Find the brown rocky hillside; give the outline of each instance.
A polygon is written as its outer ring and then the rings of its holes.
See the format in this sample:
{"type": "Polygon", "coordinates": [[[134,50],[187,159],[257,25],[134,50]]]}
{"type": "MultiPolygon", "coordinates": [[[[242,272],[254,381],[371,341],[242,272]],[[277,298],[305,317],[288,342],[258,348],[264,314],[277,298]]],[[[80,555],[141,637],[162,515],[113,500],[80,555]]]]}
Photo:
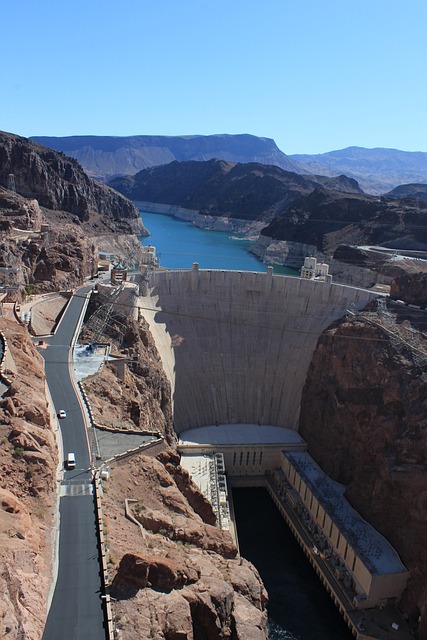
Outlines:
{"type": "Polygon", "coordinates": [[[65,211],[75,215],[81,222],[90,220],[95,217],[98,223],[106,224],[114,222],[117,230],[129,233],[132,228],[139,233],[142,229],[139,213],[133,204],[109,188],[89,178],[77,161],[27,139],[5,132],[0,132],[0,187],[9,188],[9,176],[13,175],[16,192],[26,198],[37,199],[40,206],[53,211],[65,211]]]}
{"type": "MultiPolygon", "coordinates": [[[[420,638],[427,638],[427,554],[424,542],[427,532],[427,426],[426,409],[427,387],[427,356],[426,341],[420,333],[424,356],[418,355],[404,343],[411,335],[409,319],[401,325],[402,339],[392,341],[387,330],[357,320],[337,322],[323,334],[319,340],[308,374],[302,397],[300,431],[308,443],[310,453],[327,473],[347,487],[346,495],[352,505],[391,542],[410,571],[410,580],[402,602],[403,610],[414,623],[421,614],[420,638]]],[[[419,311],[413,326],[419,328],[419,311]]],[[[396,332],[396,322],[387,318],[396,332]]]]}
{"type": "Polygon", "coordinates": [[[136,258],[141,249],[136,234],[147,235],[138,211],[131,202],[113,190],[90,179],[76,161],[28,140],[11,134],[0,132],[0,266],[2,270],[0,283],[19,289],[29,284],[35,285],[40,290],[50,290],[75,287],[97,270],[98,250],[106,250],[119,256],[136,258]],[[3,272],[11,268],[15,272],[3,272]]]}
{"type": "Polygon", "coordinates": [[[277,240],[283,240],[314,246],[326,255],[332,256],[340,245],[381,245],[387,247],[401,249],[427,250],[427,203],[375,197],[358,194],[349,194],[333,192],[321,188],[295,202],[282,214],[261,231],[261,235],[277,240]]]}
{"type": "Polygon", "coordinates": [[[38,640],[42,637],[47,611],[48,597],[52,582],[52,561],[56,507],[56,468],[58,464],[58,454],[50,415],[45,394],[45,382],[42,359],[37,353],[26,330],[13,322],[0,318],[0,328],[6,337],[13,360],[15,372],[10,374],[13,381],[7,393],[0,401],[0,585],[2,596],[0,603],[0,637],[14,639],[38,640]]]}

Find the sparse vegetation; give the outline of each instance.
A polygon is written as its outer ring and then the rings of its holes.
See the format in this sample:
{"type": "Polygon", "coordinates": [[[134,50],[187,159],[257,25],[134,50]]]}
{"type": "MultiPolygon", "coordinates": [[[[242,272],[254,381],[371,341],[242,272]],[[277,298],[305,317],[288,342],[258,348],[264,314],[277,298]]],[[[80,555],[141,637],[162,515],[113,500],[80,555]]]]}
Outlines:
{"type": "Polygon", "coordinates": [[[37,292],[37,286],[34,284],[28,284],[23,288],[22,292],[24,296],[28,296],[33,295],[37,292]]]}
{"type": "Polygon", "coordinates": [[[16,447],[15,447],[13,455],[15,459],[22,459],[24,454],[24,450],[23,447],[19,446],[18,446],[16,447]]]}

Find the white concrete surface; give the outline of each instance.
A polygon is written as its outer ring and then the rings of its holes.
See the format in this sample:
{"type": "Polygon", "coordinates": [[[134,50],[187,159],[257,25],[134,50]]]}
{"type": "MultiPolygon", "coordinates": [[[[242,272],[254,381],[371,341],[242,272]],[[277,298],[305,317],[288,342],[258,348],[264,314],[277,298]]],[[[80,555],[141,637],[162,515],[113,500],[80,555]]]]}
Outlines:
{"type": "Polygon", "coordinates": [[[181,444],[239,445],[271,444],[276,445],[280,448],[285,444],[305,444],[301,436],[293,429],[269,425],[241,424],[223,424],[219,425],[212,425],[195,428],[181,432],[179,442],[181,444]]]}
{"type": "Polygon", "coordinates": [[[368,563],[372,573],[379,574],[407,572],[394,548],[370,525],[353,509],[344,496],[345,487],[329,478],[307,452],[285,452],[285,456],[297,470],[299,475],[310,489],[331,519],[354,548],[368,563]]]}
{"type": "Polygon", "coordinates": [[[179,433],[189,428],[215,424],[261,423],[298,428],[301,394],[317,339],[330,323],[343,316],[351,303],[357,311],[379,294],[351,287],[266,273],[201,270],[194,268],[189,271],[159,271],[152,274],[149,295],[140,300],[142,313],[148,321],[172,389],[175,430],[179,433]]]}

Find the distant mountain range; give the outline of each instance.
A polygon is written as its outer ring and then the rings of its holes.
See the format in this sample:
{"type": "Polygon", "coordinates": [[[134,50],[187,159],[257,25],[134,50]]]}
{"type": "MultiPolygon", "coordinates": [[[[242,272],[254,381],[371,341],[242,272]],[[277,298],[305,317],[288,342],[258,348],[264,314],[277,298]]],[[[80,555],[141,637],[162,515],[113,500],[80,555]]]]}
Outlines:
{"type": "Polygon", "coordinates": [[[362,189],[367,193],[379,195],[389,191],[399,185],[404,185],[410,183],[427,183],[427,152],[409,152],[392,149],[380,148],[368,149],[360,147],[348,147],[348,148],[315,155],[290,155],[290,159],[302,166],[303,171],[331,176],[339,174],[344,174],[357,180],[362,189]]]}
{"type": "Polygon", "coordinates": [[[82,136],[58,137],[36,136],[32,139],[45,146],[77,159],[90,176],[105,183],[118,176],[130,176],[145,168],[167,164],[174,161],[203,161],[215,158],[233,162],[275,165],[285,170],[301,174],[315,174],[333,177],[343,174],[358,181],[362,189],[367,193],[377,195],[386,193],[398,186],[410,183],[427,183],[427,152],[406,152],[393,149],[352,147],[317,155],[287,155],[280,150],[272,139],[245,134],[237,135],[220,135],[160,136],[141,135],[125,137],[107,136],[82,136]]]}
{"type": "Polygon", "coordinates": [[[107,182],[114,177],[124,175],[133,175],[145,168],[167,164],[175,160],[182,161],[205,161],[213,158],[242,163],[255,162],[274,165],[286,170],[301,173],[305,172],[300,166],[279,150],[274,140],[246,134],[236,135],[203,135],[186,136],[154,136],[144,135],[125,137],[99,136],[45,137],[38,136],[31,138],[46,147],[63,152],[68,156],[76,158],[90,176],[99,180],[107,182]]]}

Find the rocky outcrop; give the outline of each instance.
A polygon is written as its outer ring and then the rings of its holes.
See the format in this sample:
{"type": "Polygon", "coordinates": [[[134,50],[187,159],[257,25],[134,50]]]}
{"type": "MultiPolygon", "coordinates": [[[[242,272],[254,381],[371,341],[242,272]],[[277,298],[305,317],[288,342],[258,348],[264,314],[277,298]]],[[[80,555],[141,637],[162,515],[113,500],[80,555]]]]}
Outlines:
{"type": "Polygon", "coordinates": [[[0,401],[0,436],[2,444],[0,455],[0,587],[2,594],[0,605],[0,636],[12,639],[37,640],[42,637],[47,611],[47,599],[52,579],[51,556],[52,532],[55,492],[55,473],[58,460],[45,394],[45,382],[42,363],[25,329],[0,317],[0,327],[5,335],[16,366],[11,385],[0,401]]]}
{"type": "MultiPolygon", "coordinates": [[[[182,482],[182,472],[175,453],[165,450],[157,459],[139,455],[129,463],[121,462],[112,467],[112,482],[104,499],[112,559],[117,558],[113,571],[112,591],[115,612],[128,638],[188,639],[235,640],[265,640],[267,616],[266,611],[267,595],[255,568],[245,560],[235,557],[236,551],[228,533],[206,524],[203,519],[191,506],[179,486],[182,482]],[[143,538],[135,525],[120,517],[123,494],[134,496],[133,514],[145,527],[143,538]],[[207,532],[215,530],[216,540],[223,542],[214,549],[205,545],[207,532]],[[174,536],[176,530],[182,534],[194,532],[186,538],[174,536]],[[232,557],[224,549],[234,550],[232,557]],[[163,527],[153,526],[161,520],[163,527]]],[[[193,494],[199,490],[193,485],[193,494]]],[[[188,478],[184,485],[192,484],[188,478]]]]}
{"type": "MultiPolygon", "coordinates": [[[[370,287],[378,283],[390,284],[393,278],[413,267],[410,261],[394,261],[393,248],[414,256],[416,251],[424,251],[427,247],[427,237],[418,226],[427,215],[427,206],[412,201],[381,199],[359,194],[347,194],[329,191],[320,188],[297,200],[263,229],[250,251],[264,261],[299,269],[307,255],[316,257],[319,262],[326,262],[335,281],[355,286],[370,287]],[[389,253],[368,249],[368,245],[389,247],[389,253]]],[[[423,263],[419,263],[419,271],[423,270],[423,263]]]]}
{"type": "Polygon", "coordinates": [[[164,453],[159,455],[158,459],[165,465],[165,469],[173,474],[173,476],[179,490],[184,496],[194,511],[200,515],[205,523],[212,525],[216,525],[216,517],[213,511],[211,503],[207,499],[196,487],[192,481],[189,473],[184,468],[180,466],[180,458],[177,454],[173,455],[164,453]]]}
{"type": "MultiPolygon", "coordinates": [[[[421,613],[420,638],[427,635],[427,594],[425,577],[427,573],[427,553],[423,542],[427,525],[427,423],[425,409],[427,358],[407,345],[398,324],[392,325],[392,316],[386,316],[383,329],[378,315],[379,327],[360,321],[335,323],[319,340],[308,374],[302,397],[299,430],[308,443],[310,453],[325,471],[336,480],[346,486],[346,496],[352,505],[378,530],[391,542],[410,571],[410,578],[401,605],[408,617],[415,621],[421,613]],[[391,328],[394,338],[390,339],[391,328]]],[[[408,338],[413,342],[412,331],[407,331],[408,338]]]]}
{"type": "Polygon", "coordinates": [[[422,221],[427,218],[427,205],[413,205],[397,200],[380,199],[360,194],[345,194],[319,188],[306,197],[302,197],[272,222],[262,231],[262,235],[277,240],[284,240],[312,245],[327,255],[332,255],[340,245],[381,245],[393,248],[420,250],[427,248],[427,227],[423,226],[422,221]]]}
{"type": "MultiPolygon", "coordinates": [[[[172,424],[172,408],[170,394],[170,385],[167,379],[146,322],[142,318],[139,322],[128,319],[124,341],[117,350],[117,355],[128,358],[124,381],[118,378],[115,364],[104,365],[102,372],[86,378],[84,382],[86,391],[89,398],[96,423],[118,430],[131,430],[161,433],[171,445],[176,439],[172,424]]],[[[111,329],[108,339],[113,340],[118,337],[111,329]]]]}
{"type": "Polygon", "coordinates": [[[27,139],[0,131],[0,185],[7,189],[9,182],[9,175],[13,173],[16,192],[25,198],[35,198],[41,207],[56,211],[65,211],[74,215],[81,221],[88,221],[95,215],[99,223],[106,224],[110,221],[115,223],[117,231],[127,232],[132,231],[142,233],[143,229],[139,214],[133,204],[106,186],[98,184],[88,177],[76,160],[67,157],[63,154],[55,152],[27,139]]]}
{"type": "Polygon", "coordinates": [[[194,567],[186,563],[184,565],[180,558],[161,558],[157,556],[140,557],[133,554],[125,554],[121,560],[111,588],[112,593],[117,597],[126,598],[136,594],[139,590],[147,587],[167,593],[175,589],[180,589],[186,585],[196,582],[200,577],[200,572],[194,567]]]}
{"type": "Polygon", "coordinates": [[[143,226],[138,210],[132,203],[113,190],[90,179],[76,161],[38,145],[24,138],[0,132],[0,251],[1,283],[13,288],[16,298],[20,286],[36,285],[39,291],[74,288],[96,272],[99,250],[106,250],[134,263],[142,251],[136,234],[149,235],[143,226]],[[16,191],[7,189],[14,186],[16,191]]]}
{"type": "Polygon", "coordinates": [[[57,213],[58,219],[49,223],[50,213],[41,209],[36,200],[29,200],[0,188],[0,226],[3,222],[3,231],[0,241],[0,277],[5,286],[17,287],[29,284],[37,285],[42,290],[58,290],[72,288],[82,283],[83,279],[93,272],[98,258],[95,244],[87,235],[87,231],[66,218],[61,220],[61,215],[57,213]]]}
{"type": "MultiPolygon", "coordinates": [[[[402,300],[410,304],[426,307],[427,303],[427,273],[423,272],[416,273],[402,273],[393,280],[390,292],[390,297],[395,300],[402,300]]],[[[414,269],[416,269],[418,265],[414,264],[414,269]]]]}

